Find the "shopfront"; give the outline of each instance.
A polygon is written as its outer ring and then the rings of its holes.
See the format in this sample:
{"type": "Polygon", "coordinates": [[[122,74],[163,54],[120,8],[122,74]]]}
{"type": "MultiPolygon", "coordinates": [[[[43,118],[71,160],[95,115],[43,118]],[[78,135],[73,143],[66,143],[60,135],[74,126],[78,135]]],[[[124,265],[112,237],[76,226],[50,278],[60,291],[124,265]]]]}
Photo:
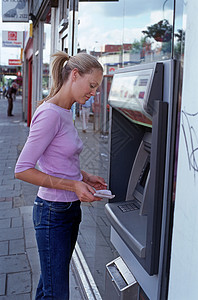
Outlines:
{"type": "MultiPolygon", "coordinates": [[[[97,2],[79,2],[78,50],[88,52],[97,57],[104,67],[105,75],[113,75],[118,69],[137,65],[141,65],[159,61],[167,61],[171,59],[176,59],[179,65],[179,72],[177,78],[179,85],[179,99],[181,99],[182,75],[185,29],[185,7],[182,1],[135,1],[119,0],[121,1],[97,2]]],[[[105,212],[105,204],[108,202],[104,200],[102,202],[83,207],[84,215],[84,219],[81,225],[78,243],[94,279],[102,298],[105,297],[105,277],[106,269],[105,265],[120,255],[110,241],[110,224],[105,212]]],[[[168,228],[169,234],[166,241],[165,258],[164,263],[169,270],[170,246],[172,227],[171,228],[174,205],[174,193],[175,185],[172,181],[169,193],[169,213],[168,228]]],[[[162,287],[157,297],[152,299],[166,299],[168,282],[168,273],[166,267],[161,275],[163,279],[162,287]]],[[[110,158],[109,148],[99,136],[99,156],[106,157],[108,162],[110,158]]],[[[104,164],[100,164],[99,171],[101,176],[108,180],[108,168],[104,168],[104,164]]],[[[103,96],[106,91],[102,90],[101,93],[103,96]]],[[[88,166],[86,171],[91,171],[88,166]]],[[[179,111],[180,102],[177,107],[179,111]]],[[[92,159],[96,159],[94,155],[92,159]]]]}
{"type": "MultiPolygon", "coordinates": [[[[32,21],[34,25],[32,65],[32,114],[35,109],[38,101],[47,95],[51,85],[49,73],[50,54],[57,50],[67,51],[70,55],[82,51],[89,53],[97,57],[104,68],[104,80],[98,94],[97,100],[99,104],[97,112],[98,122],[95,129],[87,138],[84,147],[84,151],[81,156],[82,163],[86,171],[102,176],[109,183],[109,171],[110,153],[109,142],[110,138],[111,108],[107,102],[113,75],[120,69],[137,66],[141,66],[158,62],[164,62],[176,59],[179,70],[177,77],[178,86],[178,101],[177,110],[179,112],[182,87],[182,75],[186,16],[184,3],[180,0],[153,0],[149,1],[143,0],[95,1],[82,1],[59,1],[59,4],[52,0],[53,7],[50,6],[49,1],[43,1],[42,9],[33,11],[38,18],[32,21]],[[93,143],[95,145],[94,152],[92,147],[93,143]]],[[[121,255],[111,241],[111,225],[105,210],[106,200],[90,204],[82,204],[83,214],[83,220],[80,227],[78,242],[74,255],[73,264],[79,259],[84,265],[85,273],[90,274],[90,283],[89,288],[100,299],[104,299],[107,293],[105,283],[106,265],[121,255]]],[[[163,264],[166,268],[162,268],[160,286],[157,296],[151,300],[166,300],[168,288],[171,241],[174,206],[175,181],[170,183],[168,220],[166,226],[167,234],[165,243],[163,264]]],[[[173,146],[172,165],[177,157],[177,150],[173,146]]],[[[79,275],[80,280],[84,277],[79,275]]],[[[143,288],[142,295],[145,292],[143,288]]],[[[176,177],[176,170],[174,176],[176,177]]]]}

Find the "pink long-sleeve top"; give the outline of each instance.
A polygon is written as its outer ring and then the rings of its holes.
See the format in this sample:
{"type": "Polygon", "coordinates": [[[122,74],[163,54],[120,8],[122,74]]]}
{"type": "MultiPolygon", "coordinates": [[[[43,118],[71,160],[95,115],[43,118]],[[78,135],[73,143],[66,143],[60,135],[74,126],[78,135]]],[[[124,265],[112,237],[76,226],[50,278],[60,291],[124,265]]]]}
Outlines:
{"type": "MultiPolygon", "coordinates": [[[[82,142],[74,125],[71,111],[60,107],[52,103],[45,102],[38,107],[32,119],[28,138],[18,159],[15,169],[15,173],[21,172],[31,168],[35,168],[37,161],[40,170],[47,174],[61,178],[80,181],[82,180],[82,175],[80,169],[79,155],[82,150],[83,146],[82,142]]],[[[72,202],[78,200],[77,195],[72,191],[47,188],[40,186],[38,192],[38,196],[43,199],[50,201],[67,202],[72,202]]]]}

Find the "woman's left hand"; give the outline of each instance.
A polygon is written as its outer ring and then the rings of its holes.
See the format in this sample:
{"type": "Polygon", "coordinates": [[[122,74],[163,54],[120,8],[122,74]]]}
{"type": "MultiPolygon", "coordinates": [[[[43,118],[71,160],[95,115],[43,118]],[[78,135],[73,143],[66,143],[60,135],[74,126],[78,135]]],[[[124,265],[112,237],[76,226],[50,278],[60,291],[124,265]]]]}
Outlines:
{"type": "Polygon", "coordinates": [[[97,190],[103,189],[107,189],[107,184],[106,184],[104,179],[102,177],[94,175],[91,175],[89,178],[87,183],[93,187],[97,190]]]}
{"type": "Polygon", "coordinates": [[[87,172],[82,171],[83,177],[83,181],[85,182],[96,189],[97,190],[103,189],[107,189],[107,184],[106,184],[104,179],[102,177],[86,173],[87,172]]]}

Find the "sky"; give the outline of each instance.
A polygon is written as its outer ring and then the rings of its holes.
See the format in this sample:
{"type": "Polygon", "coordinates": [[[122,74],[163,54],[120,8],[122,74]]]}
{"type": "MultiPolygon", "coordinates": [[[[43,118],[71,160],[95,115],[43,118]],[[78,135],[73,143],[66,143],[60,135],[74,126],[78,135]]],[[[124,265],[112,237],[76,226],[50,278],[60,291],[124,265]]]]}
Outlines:
{"type": "MultiPolygon", "coordinates": [[[[133,43],[134,40],[139,40],[142,36],[142,30],[147,29],[147,26],[151,25],[165,18],[172,24],[172,10],[173,0],[120,0],[116,2],[79,2],[79,20],[80,22],[78,30],[78,39],[80,48],[83,49],[102,51],[101,47],[107,44],[112,44],[133,43]]],[[[2,22],[2,0],[0,0],[0,64],[7,64],[9,59],[20,59],[20,48],[8,48],[2,47],[2,30],[18,30],[16,31],[24,30],[28,27],[28,23],[8,23],[2,22]]],[[[48,46],[49,40],[49,30],[47,29],[48,33],[46,36],[46,43],[48,46]]],[[[47,57],[49,53],[45,50],[47,57]]]]}
{"type": "Polygon", "coordinates": [[[80,48],[88,48],[91,50],[100,50],[101,45],[108,44],[114,44],[131,43],[135,40],[139,40],[142,36],[142,30],[147,29],[147,26],[151,25],[165,18],[172,24],[172,5],[173,1],[169,0],[149,0],[151,1],[143,0],[120,0],[117,2],[106,2],[108,3],[100,2],[101,3],[93,2],[94,3],[86,2],[80,2],[79,9],[79,18],[80,22],[78,39],[80,48]]]}

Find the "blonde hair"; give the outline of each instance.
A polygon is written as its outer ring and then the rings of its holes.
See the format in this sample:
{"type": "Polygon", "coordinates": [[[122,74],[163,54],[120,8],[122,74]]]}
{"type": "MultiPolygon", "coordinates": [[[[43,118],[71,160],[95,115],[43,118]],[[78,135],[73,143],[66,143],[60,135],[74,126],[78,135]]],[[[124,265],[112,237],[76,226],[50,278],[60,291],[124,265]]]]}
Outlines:
{"type": "Polygon", "coordinates": [[[66,53],[61,51],[59,51],[51,56],[54,58],[51,65],[52,82],[52,86],[49,95],[39,103],[39,105],[48,99],[56,95],[61,88],[63,84],[63,83],[67,81],[70,74],[73,69],[77,68],[80,75],[91,73],[93,69],[97,69],[101,71],[103,74],[103,69],[101,65],[94,56],[90,55],[86,53],[78,53],[77,55],[69,57],[70,56],[66,53]]]}

